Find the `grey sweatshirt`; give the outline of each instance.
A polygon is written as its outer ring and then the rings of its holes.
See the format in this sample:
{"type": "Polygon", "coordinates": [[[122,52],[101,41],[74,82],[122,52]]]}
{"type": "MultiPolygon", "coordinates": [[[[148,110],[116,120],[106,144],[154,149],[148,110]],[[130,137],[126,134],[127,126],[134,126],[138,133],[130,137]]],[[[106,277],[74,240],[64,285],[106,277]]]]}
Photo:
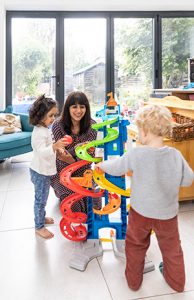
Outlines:
{"type": "Polygon", "coordinates": [[[133,209],[140,214],[146,217],[157,219],[163,219],[163,220],[172,218],[177,215],[178,211],[179,187],[182,186],[190,186],[194,179],[194,173],[180,152],[174,148],[165,146],[161,148],[153,148],[146,146],[141,146],[143,147],[132,148],[120,157],[112,160],[108,160],[101,163],[102,170],[107,173],[114,176],[120,176],[126,174],[129,170],[133,172],[131,183],[131,195],[130,204],[133,209]]]}

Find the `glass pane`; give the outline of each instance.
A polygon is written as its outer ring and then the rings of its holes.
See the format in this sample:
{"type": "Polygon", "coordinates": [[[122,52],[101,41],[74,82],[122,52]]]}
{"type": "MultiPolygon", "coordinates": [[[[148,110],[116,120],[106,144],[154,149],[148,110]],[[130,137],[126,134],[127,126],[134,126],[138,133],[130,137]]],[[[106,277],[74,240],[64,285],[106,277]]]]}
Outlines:
{"type": "Polygon", "coordinates": [[[153,53],[153,33],[152,35],[153,20],[149,18],[143,19],[131,18],[129,19],[114,19],[114,26],[115,29],[114,34],[115,56],[115,96],[120,104],[122,109],[136,109],[140,101],[148,100],[150,94],[153,87],[152,83],[153,53]]]}
{"type": "Polygon", "coordinates": [[[64,32],[65,40],[64,39],[65,47],[65,99],[70,92],[77,90],[84,92],[87,96],[90,102],[92,114],[94,115],[96,110],[98,110],[104,105],[105,99],[105,58],[106,36],[106,19],[65,19],[64,24],[65,28],[64,32]]]}
{"type": "Polygon", "coordinates": [[[55,19],[43,19],[13,18],[12,21],[12,104],[13,102],[15,112],[27,112],[31,103],[35,100],[37,96],[44,93],[49,96],[55,97],[55,78],[51,78],[55,73],[55,19]]]}
{"type": "Polygon", "coordinates": [[[174,88],[181,87],[188,84],[188,58],[194,58],[194,18],[163,18],[162,21],[162,88],[174,88]]]}

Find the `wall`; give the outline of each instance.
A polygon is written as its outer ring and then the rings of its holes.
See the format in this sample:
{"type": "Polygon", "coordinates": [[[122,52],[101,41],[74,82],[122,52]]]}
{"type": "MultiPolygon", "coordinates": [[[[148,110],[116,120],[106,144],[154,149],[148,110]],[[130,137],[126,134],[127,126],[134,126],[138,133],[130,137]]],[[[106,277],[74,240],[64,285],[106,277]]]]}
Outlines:
{"type": "Polygon", "coordinates": [[[19,10],[68,10],[72,11],[76,10],[76,11],[80,10],[85,11],[92,11],[96,10],[101,11],[119,11],[117,10],[123,11],[127,10],[134,11],[149,11],[156,10],[154,11],[163,10],[194,10],[194,0],[177,1],[179,0],[118,0],[54,0],[56,1],[50,0],[4,0],[6,5],[6,9],[19,10]]]}
{"type": "Polygon", "coordinates": [[[5,16],[4,1],[1,0],[0,3],[0,46],[1,44],[0,49],[0,110],[4,108],[5,106],[5,16]]]}

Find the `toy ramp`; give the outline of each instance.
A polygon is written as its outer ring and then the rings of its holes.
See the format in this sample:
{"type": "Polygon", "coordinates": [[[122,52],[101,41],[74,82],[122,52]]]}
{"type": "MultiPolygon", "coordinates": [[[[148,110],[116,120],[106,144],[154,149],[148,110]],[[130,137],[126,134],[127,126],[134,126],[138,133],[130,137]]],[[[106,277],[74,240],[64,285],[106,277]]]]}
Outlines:
{"type": "MultiPolygon", "coordinates": [[[[103,145],[106,143],[113,141],[118,138],[119,134],[117,130],[112,128],[107,128],[107,134],[104,139],[100,140],[93,141],[87,144],[80,146],[76,147],[75,151],[77,156],[81,159],[85,160],[89,162],[93,162],[97,163],[101,161],[103,159],[100,157],[93,157],[88,153],[88,149],[102,145],[103,145]]],[[[111,120],[107,120],[101,123],[97,124],[93,124],[92,127],[93,129],[97,130],[101,129],[105,126],[113,124],[117,122],[118,121],[118,117],[111,120]]]]}
{"type": "Polygon", "coordinates": [[[83,175],[83,177],[71,177],[73,180],[75,182],[81,186],[88,188],[92,188],[92,185],[93,171],[89,169],[85,171],[83,175]]]}
{"type": "Polygon", "coordinates": [[[104,177],[104,173],[100,173],[96,171],[98,170],[94,170],[93,173],[93,177],[95,182],[102,188],[114,193],[128,197],[130,196],[130,189],[124,190],[120,188],[113,184],[104,177]]]}
{"type": "Polygon", "coordinates": [[[115,194],[110,194],[109,192],[108,199],[109,201],[107,205],[105,206],[100,210],[93,209],[93,212],[99,215],[105,215],[110,214],[114,212],[119,209],[119,208],[121,204],[121,199],[118,195],[114,193],[115,194]]]}
{"type": "Polygon", "coordinates": [[[76,170],[90,163],[90,162],[83,160],[82,160],[68,166],[61,171],[60,176],[60,183],[68,188],[74,192],[83,196],[98,197],[102,197],[104,192],[104,191],[97,192],[97,193],[91,190],[89,190],[81,186],[75,181],[73,180],[72,175],[76,170]]]}
{"type": "Polygon", "coordinates": [[[67,239],[75,241],[82,241],[86,239],[87,235],[87,231],[85,226],[80,223],[85,223],[87,219],[87,215],[85,213],[79,212],[72,212],[72,208],[71,210],[72,205],[79,201],[83,196],[78,194],[72,194],[64,199],[61,203],[60,207],[61,215],[62,213],[62,218],[60,222],[60,230],[61,232],[67,239]],[[77,223],[80,225],[72,225],[72,223],[77,223]]]}
{"type": "Polygon", "coordinates": [[[60,229],[62,234],[68,239],[72,241],[74,241],[78,242],[86,240],[87,236],[87,230],[85,226],[81,224],[76,226],[70,226],[72,225],[68,222],[63,218],[62,218],[60,222],[60,229]]]}
{"type": "Polygon", "coordinates": [[[97,197],[101,197],[104,193],[104,191],[94,192],[94,190],[88,190],[80,185],[91,187],[92,174],[92,170],[86,170],[83,177],[79,177],[74,179],[70,177],[76,170],[90,163],[82,160],[70,165],[61,171],[60,176],[60,183],[70,189],[75,193],[67,197],[61,202],[60,209],[62,216],[60,223],[60,231],[67,239],[78,242],[86,240],[87,236],[87,230],[85,226],[80,223],[85,223],[87,219],[87,214],[80,212],[73,212],[71,207],[85,196],[97,197]],[[76,226],[75,223],[79,223],[76,226]]]}

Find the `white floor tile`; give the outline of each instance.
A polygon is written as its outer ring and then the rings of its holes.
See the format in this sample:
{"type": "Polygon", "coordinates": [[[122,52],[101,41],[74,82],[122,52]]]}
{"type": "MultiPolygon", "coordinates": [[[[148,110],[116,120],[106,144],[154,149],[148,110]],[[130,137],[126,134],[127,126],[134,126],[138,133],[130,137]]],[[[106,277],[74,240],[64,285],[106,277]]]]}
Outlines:
{"type": "MultiPolygon", "coordinates": [[[[181,237],[184,237],[194,245],[194,237],[193,239],[194,233],[194,210],[190,210],[187,212],[183,212],[179,213],[179,223],[180,233],[181,237]]],[[[193,206],[194,208],[194,203],[193,206]]]]}
{"type": "MultiPolygon", "coordinates": [[[[158,265],[161,260],[160,258],[153,260],[150,252],[147,257],[152,260],[155,265],[156,270],[153,271],[144,275],[143,283],[139,291],[135,292],[129,289],[126,282],[124,273],[125,269],[125,262],[123,259],[115,257],[112,251],[108,251],[104,253],[103,257],[99,259],[101,266],[103,272],[112,295],[113,299],[116,300],[122,299],[123,300],[140,299],[144,297],[151,297],[155,295],[159,295],[166,294],[174,292],[165,282],[161,274],[158,269],[158,265]]],[[[155,249],[155,243],[150,247],[155,249]]],[[[160,257],[160,253],[156,256],[160,257]]]]}
{"type": "Polygon", "coordinates": [[[0,203],[0,220],[2,215],[3,210],[4,202],[5,204],[6,196],[7,192],[5,191],[1,191],[0,194],[1,192],[0,203]]]}
{"type": "Polygon", "coordinates": [[[0,263],[1,267],[0,278],[1,287],[0,292],[0,299],[7,300],[19,299],[22,300],[51,300],[55,299],[60,300],[86,299],[95,300],[111,300],[111,297],[96,259],[90,262],[85,272],[80,272],[70,268],[68,265],[72,250],[72,243],[64,239],[60,234],[58,230],[54,230],[55,236],[52,240],[47,241],[35,236],[33,229],[13,231],[0,233],[0,263]]]}
{"type": "Polygon", "coordinates": [[[193,300],[194,298],[194,291],[188,291],[190,292],[179,293],[167,295],[159,296],[159,297],[157,296],[150,299],[154,300],[193,300]]]}
{"type": "Polygon", "coordinates": [[[2,168],[0,168],[0,192],[5,191],[7,191],[9,184],[11,180],[11,169],[8,173],[6,169],[2,168]]]}
{"type": "MultiPolygon", "coordinates": [[[[11,190],[7,192],[6,199],[3,210],[1,215],[0,224],[0,231],[6,230],[10,230],[28,228],[34,227],[34,214],[33,210],[34,200],[34,195],[33,186],[31,186],[31,189],[27,190],[26,189],[22,190],[11,190]]],[[[58,225],[61,218],[61,215],[59,209],[59,205],[54,194],[52,190],[49,196],[48,203],[46,209],[46,215],[54,218],[56,226],[58,225]]]]}
{"type": "Polygon", "coordinates": [[[30,159],[32,154],[30,153],[25,155],[19,156],[5,161],[0,167],[0,287],[0,299],[5,300],[11,300],[15,299],[26,300],[65,300],[80,300],[85,299],[90,300],[127,300],[138,299],[171,300],[194,300],[194,235],[193,231],[194,225],[194,204],[192,201],[180,203],[179,223],[181,240],[185,258],[186,273],[187,279],[184,293],[179,294],[172,290],[166,283],[158,269],[158,266],[161,261],[161,255],[155,235],[152,236],[151,246],[148,251],[148,258],[153,261],[156,270],[144,275],[144,280],[142,286],[139,291],[135,292],[131,291],[128,287],[124,276],[125,262],[120,258],[115,257],[110,243],[103,243],[104,251],[103,256],[93,260],[89,263],[86,270],[82,272],[69,268],[69,261],[73,247],[73,243],[67,240],[61,235],[58,224],[61,218],[58,201],[51,188],[47,206],[47,215],[55,218],[55,224],[50,226],[50,230],[56,235],[53,239],[46,241],[35,235],[34,226],[34,216],[33,212],[34,196],[33,186],[30,181],[29,170],[30,159]]]}
{"type": "Polygon", "coordinates": [[[9,180],[8,190],[27,190],[33,187],[33,185],[30,180],[30,175],[29,168],[27,167],[25,168],[12,168],[12,172],[10,182],[9,180]],[[18,175],[19,173],[19,177],[18,175]]]}

